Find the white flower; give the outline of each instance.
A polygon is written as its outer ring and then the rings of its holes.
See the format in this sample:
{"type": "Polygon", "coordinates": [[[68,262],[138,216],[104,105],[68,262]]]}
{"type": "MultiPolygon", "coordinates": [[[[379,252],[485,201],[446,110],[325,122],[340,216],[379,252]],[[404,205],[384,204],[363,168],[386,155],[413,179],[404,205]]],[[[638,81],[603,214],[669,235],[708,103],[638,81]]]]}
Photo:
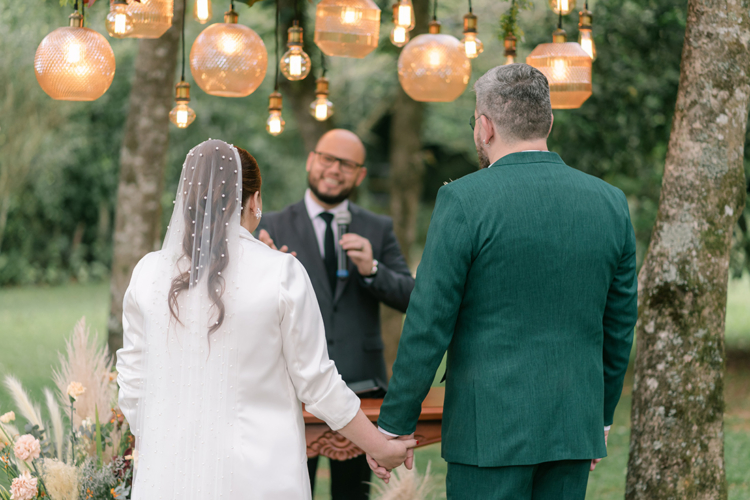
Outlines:
{"type": "Polygon", "coordinates": [[[67,394],[75,400],[87,390],[83,385],[78,382],[71,382],[67,388],[67,394]]]}
{"type": "Polygon", "coordinates": [[[15,412],[11,411],[0,416],[0,422],[6,424],[7,424],[15,420],[15,412]]]}

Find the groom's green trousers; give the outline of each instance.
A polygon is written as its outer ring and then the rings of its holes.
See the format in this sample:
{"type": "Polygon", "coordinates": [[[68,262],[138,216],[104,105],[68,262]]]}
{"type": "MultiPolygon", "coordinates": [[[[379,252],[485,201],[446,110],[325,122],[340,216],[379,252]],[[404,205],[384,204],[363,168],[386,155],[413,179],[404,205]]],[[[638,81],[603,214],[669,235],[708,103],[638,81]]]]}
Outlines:
{"type": "Polygon", "coordinates": [[[591,460],[564,460],[524,466],[480,467],[449,462],[446,481],[447,493],[447,500],[584,500],[589,474],[591,460]]]}

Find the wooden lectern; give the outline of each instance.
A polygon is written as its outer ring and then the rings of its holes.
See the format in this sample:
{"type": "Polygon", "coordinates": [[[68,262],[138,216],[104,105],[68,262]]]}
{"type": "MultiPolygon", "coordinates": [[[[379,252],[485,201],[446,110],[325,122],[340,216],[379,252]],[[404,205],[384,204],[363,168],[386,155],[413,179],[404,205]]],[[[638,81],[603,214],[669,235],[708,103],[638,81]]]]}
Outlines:
{"type": "MultiPolygon", "coordinates": [[[[308,459],[321,455],[334,460],[347,460],[362,455],[363,451],[338,433],[331,430],[323,421],[304,410],[304,416],[308,459]]],[[[422,409],[415,433],[415,439],[419,441],[419,447],[441,441],[441,430],[445,387],[433,387],[430,391],[422,404],[422,409]]],[[[361,399],[361,409],[371,422],[376,422],[378,418],[383,399],[361,399]]]]}

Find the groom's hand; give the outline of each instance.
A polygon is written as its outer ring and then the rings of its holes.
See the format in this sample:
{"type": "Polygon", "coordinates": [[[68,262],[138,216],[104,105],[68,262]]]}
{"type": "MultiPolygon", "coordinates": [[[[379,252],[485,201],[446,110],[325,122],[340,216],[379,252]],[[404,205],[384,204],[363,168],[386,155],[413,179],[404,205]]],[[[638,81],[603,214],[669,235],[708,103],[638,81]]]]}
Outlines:
{"type": "MultiPolygon", "coordinates": [[[[390,470],[383,467],[373,458],[368,454],[366,457],[368,464],[375,475],[388,484],[390,477],[390,470]]],[[[410,470],[413,468],[414,455],[413,448],[408,448],[406,459],[404,462],[405,467],[410,470]]],[[[393,436],[383,433],[387,440],[397,439],[401,441],[410,441],[414,439],[414,434],[403,436],[393,436]]]]}
{"type": "MultiPolygon", "coordinates": [[[[600,458],[598,459],[593,459],[591,462],[590,471],[594,471],[596,466],[602,459],[600,458]]],[[[605,437],[605,446],[607,446],[609,429],[604,431],[605,437]]]]}
{"type": "MultiPolygon", "coordinates": [[[[289,251],[287,244],[281,247],[282,248],[277,248],[273,240],[270,235],[265,229],[261,229],[259,233],[259,240],[274,250],[277,250],[284,253],[288,253],[289,251]]],[[[298,253],[294,252],[291,252],[292,255],[296,257],[298,253]]]]}

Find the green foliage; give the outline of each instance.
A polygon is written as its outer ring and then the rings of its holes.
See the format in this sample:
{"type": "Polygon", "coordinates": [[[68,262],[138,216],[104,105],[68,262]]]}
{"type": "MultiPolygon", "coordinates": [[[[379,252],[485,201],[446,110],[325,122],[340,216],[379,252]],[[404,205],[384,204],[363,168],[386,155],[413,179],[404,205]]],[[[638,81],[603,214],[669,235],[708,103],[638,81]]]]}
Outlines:
{"type": "Polygon", "coordinates": [[[528,10],[533,7],[533,3],[529,0],[511,0],[511,5],[508,11],[501,16],[500,21],[500,32],[499,36],[502,41],[507,37],[513,35],[519,40],[523,39],[524,33],[518,23],[519,10],[528,10]]]}

